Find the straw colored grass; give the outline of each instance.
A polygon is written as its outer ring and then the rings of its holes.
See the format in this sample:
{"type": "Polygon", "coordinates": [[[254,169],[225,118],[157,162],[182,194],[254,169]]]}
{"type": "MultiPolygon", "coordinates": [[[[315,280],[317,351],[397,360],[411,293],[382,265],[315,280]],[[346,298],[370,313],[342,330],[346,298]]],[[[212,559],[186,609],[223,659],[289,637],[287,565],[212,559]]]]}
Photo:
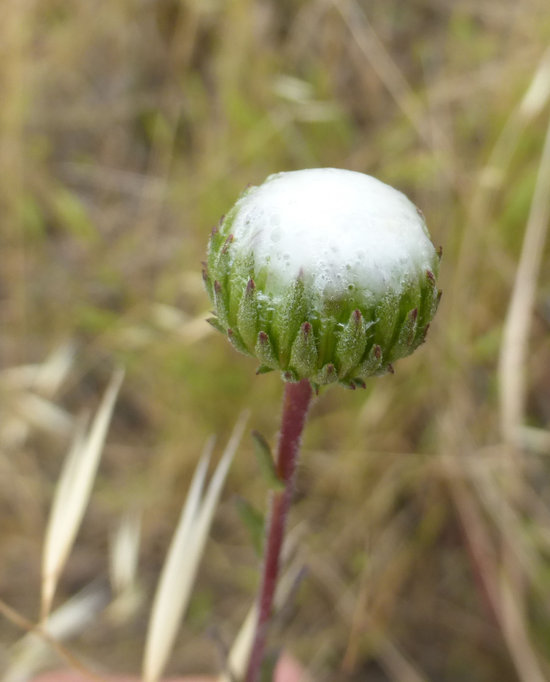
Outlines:
{"type": "Polygon", "coordinates": [[[145,682],[157,682],[162,674],[175,640],[180,623],[191,597],[194,583],[223,484],[240,441],[249,415],[245,413],[238,422],[207,489],[203,496],[203,490],[207,469],[215,441],[210,438],[199,461],[188,492],[183,510],[165,561],[153,603],[145,646],[143,666],[143,677],[145,682]]]}
{"type": "Polygon", "coordinates": [[[99,463],[101,454],[118,393],[123,379],[123,373],[119,371],[114,374],[106,393],[87,434],[82,423],[76,434],[59,479],[45,536],[42,565],[42,602],[41,617],[44,621],[48,616],[53,600],[57,583],[75,538],[87,505],[99,463]]]}
{"type": "MultiPolygon", "coordinates": [[[[499,376],[501,396],[501,424],[504,440],[511,444],[517,444],[520,440],[520,430],[525,421],[525,410],[527,389],[526,366],[528,347],[539,274],[542,263],[550,213],[550,123],[549,123],[542,152],[534,193],[526,226],[524,241],[504,327],[502,344],[499,359],[499,376]]],[[[536,84],[544,80],[539,86],[543,91],[539,96],[542,101],[550,96],[550,57],[547,57],[543,65],[542,73],[526,97],[524,109],[529,111],[537,106],[530,103],[529,95],[534,100],[536,84]]]]}

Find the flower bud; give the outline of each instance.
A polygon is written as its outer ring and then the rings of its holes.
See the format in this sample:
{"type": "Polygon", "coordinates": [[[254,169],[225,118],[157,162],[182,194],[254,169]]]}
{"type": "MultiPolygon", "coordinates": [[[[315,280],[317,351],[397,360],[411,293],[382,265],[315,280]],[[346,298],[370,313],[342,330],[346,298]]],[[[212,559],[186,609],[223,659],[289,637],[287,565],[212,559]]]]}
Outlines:
{"type": "Polygon", "coordinates": [[[248,188],[212,233],[203,278],[214,309],[213,326],[226,334],[237,350],[259,358],[259,373],[278,369],[286,381],[308,379],[316,386],[337,382],[351,388],[362,386],[368,376],[393,371],[392,362],[413,352],[424,340],[441,295],[436,286],[440,255],[433,247],[421,212],[400,192],[367,175],[350,171],[326,168],[288,172],[270,176],[261,186],[248,188]]]}

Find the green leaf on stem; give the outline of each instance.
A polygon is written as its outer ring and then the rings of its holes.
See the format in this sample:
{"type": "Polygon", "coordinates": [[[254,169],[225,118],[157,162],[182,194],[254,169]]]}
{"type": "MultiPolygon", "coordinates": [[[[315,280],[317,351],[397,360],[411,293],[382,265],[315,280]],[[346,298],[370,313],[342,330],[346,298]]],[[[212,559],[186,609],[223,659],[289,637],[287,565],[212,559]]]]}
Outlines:
{"type": "Polygon", "coordinates": [[[262,663],[260,674],[260,682],[273,682],[274,678],[275,669],[279,658],[279,652],[269,652],[265,657],[262,663]]]}
{"type": "Polygon", "coordinates": [[[252,434],[255,454],[262,474],[271,489],[278,491],[284,490],[284,483],[280,478],[277,473],[273,456],[269,445],[263,436],[258,431],[253,431],[252,434]]]}
{"type": "Polygon", "coordinates": [[[254,550],[258,557],[261,557],[263,552],[265,529],[265,520],[264,515],[246,500],[243,498],[238,497],[235,502],[237,511],[242,522],[249,534],[254,550]]]}

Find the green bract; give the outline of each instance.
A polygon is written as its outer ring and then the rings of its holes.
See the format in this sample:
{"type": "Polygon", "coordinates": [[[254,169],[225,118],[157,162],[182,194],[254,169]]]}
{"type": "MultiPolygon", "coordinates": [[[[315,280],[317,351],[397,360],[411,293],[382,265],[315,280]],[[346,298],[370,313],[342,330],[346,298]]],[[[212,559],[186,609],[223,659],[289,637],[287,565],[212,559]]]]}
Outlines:
{"type": "Polygon", "coordinates": [[[272,175],[260,187],[250,187],[211,234],[203,277],[216,315],[209,321],[229,338],[236,349],[260,360],[259,373],[279,369],[286,381],[310,380],[315,386],[338,382],[352,388],[364,385],[365,378],[393,370],[392,362],[409,354],[422,343],[441,296],[436,285],[440,254],[434,250],[422,214],[403,194],[368,175],[337,169],[313,169],[272,175]]]}

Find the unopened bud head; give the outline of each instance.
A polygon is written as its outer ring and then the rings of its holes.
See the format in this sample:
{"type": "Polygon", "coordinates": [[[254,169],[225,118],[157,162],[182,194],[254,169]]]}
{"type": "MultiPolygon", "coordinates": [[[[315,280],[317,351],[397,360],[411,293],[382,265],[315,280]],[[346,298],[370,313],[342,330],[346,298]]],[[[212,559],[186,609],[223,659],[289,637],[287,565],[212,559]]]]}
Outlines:
{"type": "Polygon", "coordinates": [[[207,264],[203,277],[215,311],[212,324],[226,334],[237,350],[260,359],[259,372],[279,369],[287,382],[306,378],[316,385],[339,382],[349,387],[362,386],[367,377],[393,370],[392,362],[413,352],[424,341],[429,323],[436,311],[440,295],[436,285],[440,257],[432,243],[422,214],[402,193],[368,175],[340,169],[325,168],[280,173],[269,177],[261,186],[249,188],[211,234],[207,264]]]}

